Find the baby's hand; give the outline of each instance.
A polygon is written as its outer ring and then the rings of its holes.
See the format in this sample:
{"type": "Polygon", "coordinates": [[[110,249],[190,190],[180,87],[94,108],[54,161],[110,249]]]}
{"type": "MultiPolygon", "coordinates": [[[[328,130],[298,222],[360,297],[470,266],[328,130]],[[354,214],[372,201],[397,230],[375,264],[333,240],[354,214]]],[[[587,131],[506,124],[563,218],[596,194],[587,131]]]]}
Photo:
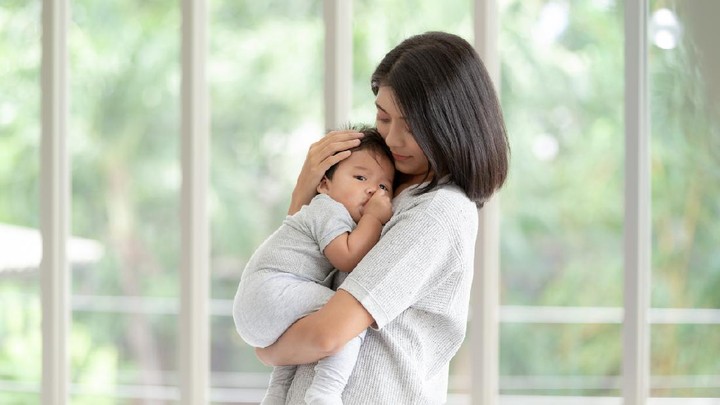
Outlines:
{"type": "Polygon", "coordinates": [[[380,223],[384,225],[392,217],[392,205],[390,196],[386,190],[378,189],[366,204],[364,210],[363,216],[367,215],[371,215],[380,221],[380,223]]]}

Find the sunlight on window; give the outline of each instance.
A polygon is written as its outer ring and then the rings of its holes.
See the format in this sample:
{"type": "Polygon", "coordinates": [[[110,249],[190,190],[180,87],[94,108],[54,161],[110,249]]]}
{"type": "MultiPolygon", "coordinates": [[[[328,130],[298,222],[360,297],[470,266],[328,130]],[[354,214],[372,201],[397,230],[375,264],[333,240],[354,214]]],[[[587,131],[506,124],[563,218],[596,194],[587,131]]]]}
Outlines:
{"type": "Polygon", "coordinates": [[[682,31],[681,27],[674,13],[670,10],[666,8],[660,8],[652,14],[650,27],[652,34],[653,43],[660,48],[667,50],[674,49],[679,43],[682,31]]]}

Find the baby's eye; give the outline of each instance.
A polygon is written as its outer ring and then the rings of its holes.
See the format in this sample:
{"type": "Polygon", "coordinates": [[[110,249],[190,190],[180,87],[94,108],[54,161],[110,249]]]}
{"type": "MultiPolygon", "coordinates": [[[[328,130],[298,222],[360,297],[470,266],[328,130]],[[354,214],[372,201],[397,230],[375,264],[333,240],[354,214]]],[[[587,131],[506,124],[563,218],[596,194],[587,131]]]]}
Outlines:
{"type": "Polygon", "coordinates": [[[357,175],[355,176],[354,177],[354,178],[360,181],[365,181],[366,179],[366,177],[365,176],[357,175]]]}
{"type": "Polygon", "coordinates": [[[389,189],[386,185],[382,184],[381,183],[379,187],[384,190],[387,191],[389,191],[389,189]]]}

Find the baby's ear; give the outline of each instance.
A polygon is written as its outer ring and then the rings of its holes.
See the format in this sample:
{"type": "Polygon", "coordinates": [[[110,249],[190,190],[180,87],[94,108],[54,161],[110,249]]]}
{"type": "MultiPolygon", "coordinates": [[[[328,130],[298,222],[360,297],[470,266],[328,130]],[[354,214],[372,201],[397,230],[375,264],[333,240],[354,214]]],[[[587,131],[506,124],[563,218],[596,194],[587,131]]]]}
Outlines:
{"type": "Polygon", "coordinates": [[[318,193],[327,194],[329,190],[328,183],[330,180],[326,177],[328,176],[323,176],[323,177],[316,189],[318,193]]]}

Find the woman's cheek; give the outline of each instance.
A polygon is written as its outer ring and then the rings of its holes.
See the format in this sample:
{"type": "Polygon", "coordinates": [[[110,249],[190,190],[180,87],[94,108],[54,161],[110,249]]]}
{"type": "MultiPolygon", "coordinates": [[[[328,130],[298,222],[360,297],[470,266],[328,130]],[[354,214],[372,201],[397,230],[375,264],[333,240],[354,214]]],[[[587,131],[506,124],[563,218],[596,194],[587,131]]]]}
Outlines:
{"type": "Polygon", "coordinates": [[[380,121],[381,120],[376,120],[376,127],[379,133],[383,139],[386,139],[388,132],[387,125],[388,124],[380,121]]]}

